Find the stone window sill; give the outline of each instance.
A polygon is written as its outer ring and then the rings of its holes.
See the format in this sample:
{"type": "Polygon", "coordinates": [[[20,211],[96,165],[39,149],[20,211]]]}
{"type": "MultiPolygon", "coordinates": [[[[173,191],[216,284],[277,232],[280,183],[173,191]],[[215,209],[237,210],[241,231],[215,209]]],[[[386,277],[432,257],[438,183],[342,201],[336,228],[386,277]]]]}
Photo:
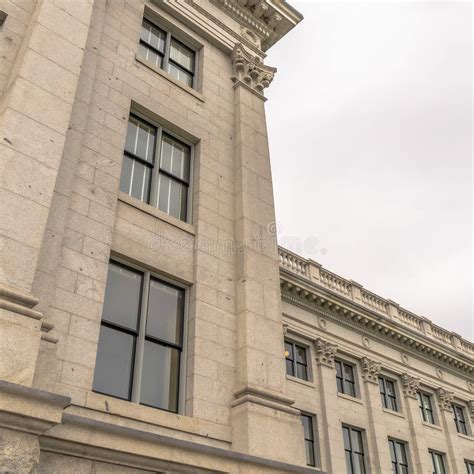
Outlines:
{"type": "Polygon", "coordinates": [[[405,417],[405,415],[403,413],[391,410],[384,408],[382,408],[383,412],[388,414],[391,415],[399,417],[404,419],[405,417]]]}
{"type": "Polygon", "coordinates": [[[433,429],[440,431],[442,431],[442,429],[439,425],[433,424],[423,421],[422,420],[422,424],[427,427],[433,429]]]}
{"type": "Polygon", "coordinates": [[[473,442],[471,441],[474,441],[474,436],[472,435],[465,435],[461,433],[457,433],[460,438],[473,442]]]}
{"type": "Polygon", "coordinates": [[[286,377],[289,381],[297,383],[313,388],[315,388],[315,386],[314,382],[310,381],[308,381],[289,375],[286,376],[286,377]]]}
{"type": "Polygon", "coordinates": [[[123,192],[119,192],[118,200],[152,216],[156,217],[156,218],[182,230],[192,235],[196,234],[194,226],[188,223],[179,220],[154,207],[139,200],[123,192]]]}
{"type": "Polygon", "coordinates": [[[363,405],[365,403],[359,398],[353,397],[349,395],[342,393],[338,392],[337,394],[340,398],[363,405]]]}
{"type": "Polygon", "coordinates": [[[179,81],[165,71],[149,62],[137,55],[135,57],[136,61],[143,65],[154,72],[180,88],[202,102],[205,102],[204,96],[199,92],[192,88],[179,81]]]}

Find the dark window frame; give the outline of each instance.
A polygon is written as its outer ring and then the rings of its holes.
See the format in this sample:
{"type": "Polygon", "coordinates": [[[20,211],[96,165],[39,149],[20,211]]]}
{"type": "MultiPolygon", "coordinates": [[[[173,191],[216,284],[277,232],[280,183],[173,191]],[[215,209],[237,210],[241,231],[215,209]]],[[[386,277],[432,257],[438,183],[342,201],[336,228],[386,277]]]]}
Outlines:
{"type": "Polygon", "coordinates": [[[422,391],[418,391],[417,397],[418,395],[419,408],[421,416],[423,421],[430,424],[436,424],[436,420],[433,405],[433,395],[429,393],[422,391]],[[425,405],[425,400],[429,406],[427,408],[425,405]]]}
{"type": "MultiPolygon", "coordinates": [[[[124,148],[123,154],[132,160],[136,161],[145,166],[150,170],[150,181],[147,192],[148,200],[142,200],[134,196],[129,192],[122,190],[121,191],[175,218],[184,222],[189,222],[191,213],[190,204],[191,187],[193,176],[194,146],[176,135],[160,125],[153,123],[148,119],[132,110],[129,115],[129,123],[131,119],[139,122],[154,130],[155,141],[153,151],[153,162],[148,161],[124,148]],[[161,159],[163,142],[166,137],[176,142],[188,150],[188,158],[189,168],[187,171],[188,180],[184,179],[161,167],[161,159]],[[158,207],[159,201],[158,189],[160,180],[160,176],[164,176],[174,182],[182,186],[184,190],[181,205],[181,217],[174,216],[158,207]]],[[[133,183],[130,183],[129,188],[130,189],[133,183]]],[[[122,165],[122,172],[123,174],[123,163],[122,165]]]]}
{"type": "Polygon", "coordinates": [[[464,407],[458,404],[454,403],[452,405],[454,420],[457,431],[459,434],[468,435],[468,427],[465,416],[464,415],[464,407]]]}
{"type": "MultiPolygon", "coordinates": [[[[156,66],[172,76],[176,80],[191,88],[196,89],[197,83],[198,51],[193,47],[174,35],[169,29],[163,27],[156,21],[149,17],[151,16],[144,14],[142,21],[142,27],[146,22],[155,28],[165,35],[164,52],[161,51],[146,41],[140,36],[139,44],[148,49],[150,49],[156,54],[161,57],[161,66],[156,66]],[[170,52],[172,42],[174,42],[193,53],[193,65],[192,69],[187,68],[172,58],[170,52]],[[170,64],[192,77],[191,78],[191,85],[173,76],[168,69],[169,64],[170,64]]],[[[148,62],[147,59],[143,58],[139,55],[140,58],[148,62]]]]}
{"type": "Polygon", "coordinates": [[[447,474],[445,458],[445,453],[440,452],[435,450],[429,449],[432,464],[433,474],[447,474]],[[439,458],[441,465],[441,472],[437,467],[438,463],[434,460],[439,458]]]}
{"type": "Polygon", "coordinates": [[[355,364],[350,363],[340,359],[335,359],[336,382],[338,393],[344,394],[352,397],[356,399],[358,395],[356,383],[356,371],[355,364]],[[347,377],[346,368],[350,369],[352,379],[347,377]]]}
{"type": "Polygon", "coordinates": [[[306,433],[304,433],[304,437],[306,458],[306,462],[308,466],[314,467],[318,466],[318,455],[316,449],[315,428],[316,424],[314,422],[314,415],[302,412],[301,415],[301,419],[306,418],[309,422],[311,438],[306,438],[306,433]],[[310,452],[312,452],[312,456],[313,462],[308,458],[308,454],[306,451],[306,446],[309,445],[310,452]]]}
{"type": "Polygon", "coordinates": [[[408,449],[408,443],[392,438],[388,438],[391,458],[392,470],[392,474],[402,474],[410,472],[408,449]],[[397,445],[402,447],[403,452],[407,463],[403,463],[403,459],[399,461],[398,456],[397,445]],[[391,455],[394,454],[394,456],[391,455]]]}
{"type": "Polygon", "coordinates": [[[383,409],[384,408],[392,411],[399,412],[399,407],[397,395],[397,390],[395,381],[383,375],[378,376],[379,386],[383,409]],[[393,395],[389,393],[388,388],[391,384],[393,395]]]}
{"type": "Polygon", "coordinates": [[[465,467],[466,465],[467,474],[474,474],[474,461],[466,460],[465,461],[465,467]]]}
{"type": "Polygon", "coordinates": [[[160,275],[117,258],[111,258],[109,262],[116,266],[142,274],[140,290],[140,301],[138,309],[138,317],[136,330],[131,329],[107,320],[101,319],[101,326],[107,327],[134,336],[134,345],[131,363],[131,373],[128,392],[128,398],[118,396],[92,388],[93,392],[150,407],[173,413],[180,413],[182,402],[182,386],[185,368],[185,359],[186,337],[185,327],[187,320],[187,287],[178,284],[160,275]],[[179,351],[179,362],[176,379],[177,383],[176,392],[176,410],[169,409],[148,404],[140,401],[141,381],[141,374],[144,363],[143,357],[144,347],[146,340],[162,347],[166,347],[179,351]],[[148,315],[149,291],[152,280],[156,281],[169,287],[180,291],[182,295],[182,305],[180,313],[180,329],[178,338],[179,344],[147,334],[146,330],[148,315]]]}
{"type": "Polygon", "coordinates": [[[288,363],[286,363],[286,371],[287,375],[297,378],[301,380],[310,381],[310,377],[308,359],[308,347],[298,342],[285,338],[284,342],[285,344],[285,350],[287,350],[287,345],[291,346],[291,351],[289,351],[289,356],[285,357],[286,361],[291,363],[291,373],[288,372],[288,363]],[[297,353],[296,348],[302,349],[305,354],[305,362],[299,362],[296,355],[297,353]],[[307,378],[298,376],[298,370],[299,366],[303,368],[307,378]]]}
{"type": "Polygon", "coordinates": [[[354,459],[356,455],[362,457],[363,465],[363,474],[367,474],[367,461],[365,455],[365,446],[364,431],[365,430],[344,424],[342,426],[343,432],[343,436],[344,452],[349,454],[350,465],[347,464],[347,456],[346,458],[347,474],[355,474],[354,465],[354,459]],[[361,445],[362,451],[355,451],[352,445],[352,432],[358,433],[360,435],[361,445]],[[345,441],[344,433],[344,429],[348,430],[349,433],[348,437],[349,443],[349,447],[346,446],[345,441]]]}

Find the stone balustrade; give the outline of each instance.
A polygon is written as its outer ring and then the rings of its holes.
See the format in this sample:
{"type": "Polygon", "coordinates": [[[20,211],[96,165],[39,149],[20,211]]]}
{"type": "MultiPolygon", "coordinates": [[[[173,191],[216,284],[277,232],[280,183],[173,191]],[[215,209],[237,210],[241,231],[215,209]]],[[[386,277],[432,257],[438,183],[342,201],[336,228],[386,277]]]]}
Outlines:
{"type": "Polygon", "coordinates": [[[449,331],[438,326],[426,318],[415,314],[400,307],[392,301],[381,297],[365,289],[360,285],[352,280],[348,280],[325,269],[317,262],[302,257],[279,246],[279,256],[280,268],[294,274],[304,278],[315,284],[332,291],[375,312],[395,321],[402,325],[422,334],[446,346],[453,348],[458,352],[463,353],[471,357],[474,357],[474,344],[449,331]]]}

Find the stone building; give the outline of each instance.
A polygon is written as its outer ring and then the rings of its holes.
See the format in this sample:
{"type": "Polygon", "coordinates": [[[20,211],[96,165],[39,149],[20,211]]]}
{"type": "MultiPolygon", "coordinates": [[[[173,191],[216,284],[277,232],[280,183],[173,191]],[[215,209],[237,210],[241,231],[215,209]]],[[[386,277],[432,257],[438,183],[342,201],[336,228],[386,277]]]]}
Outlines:
{"type": "Polygon", "coordinates": [[[273,226],[275,219],[264,106],[264,89],[270,85],[276,70],[264,64],[265,52],[301,21],[302,16],[284,0],[0,0],[0,472],[89,473],[103,472],[266,473],[369,472],[474,473],[474,415],[473,344],[327,270],[277,246],[273,226]]]}

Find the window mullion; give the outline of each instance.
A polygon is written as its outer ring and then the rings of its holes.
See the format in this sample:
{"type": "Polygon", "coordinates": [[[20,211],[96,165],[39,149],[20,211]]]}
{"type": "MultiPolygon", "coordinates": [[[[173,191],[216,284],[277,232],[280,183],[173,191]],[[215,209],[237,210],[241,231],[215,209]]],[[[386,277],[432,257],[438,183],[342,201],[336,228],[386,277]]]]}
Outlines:
{"type": "Polygon", "coordinates": [[[154,166],[152,170],[151,182],[150,203],[153,207],[158,207],[158,190],[159,174],[161,154],[162,144],[162,127],[157,128],[156,140],[154,166]]]}
{"type": "Polygon", "coordinates": [[[146,328],[146,320],[148,308],[148,299],[150,283],[150,272],[146,271],[144,274],[144,278],[142,294],[142,302],[140,316],[139,334],[136,345],[135,367],[132,391],[132,402],[139,403],[140,401],[140,397],[144,351],[146,328]]]}
{"type": "Polygon", "coordinates": [[[166,35],[166,39],[164,56],[163,61],[163,70],[167,71],[168,73],[169,58],[170,54],[171,38],[171,33],[167,31],[166,35]]]}

